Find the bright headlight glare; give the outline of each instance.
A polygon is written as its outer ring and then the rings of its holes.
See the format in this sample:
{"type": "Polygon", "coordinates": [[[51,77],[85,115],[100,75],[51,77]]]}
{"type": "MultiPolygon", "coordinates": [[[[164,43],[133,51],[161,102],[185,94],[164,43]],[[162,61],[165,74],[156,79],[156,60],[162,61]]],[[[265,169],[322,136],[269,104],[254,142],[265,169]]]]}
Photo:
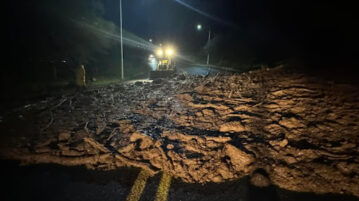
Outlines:
{"type": "Polygon", "coordinates": [[[162,56],[163,54],[163,50],[162,49],[158,49],[156,52],[157,57],[158,56],[162,56]]]}
{"type": "Polygon", "coordinates": [[[167,50],[166,48],[166,55],[168,56],[172,56],[174,54],[174,50],[172,48],[168,48],[167,50]]]}

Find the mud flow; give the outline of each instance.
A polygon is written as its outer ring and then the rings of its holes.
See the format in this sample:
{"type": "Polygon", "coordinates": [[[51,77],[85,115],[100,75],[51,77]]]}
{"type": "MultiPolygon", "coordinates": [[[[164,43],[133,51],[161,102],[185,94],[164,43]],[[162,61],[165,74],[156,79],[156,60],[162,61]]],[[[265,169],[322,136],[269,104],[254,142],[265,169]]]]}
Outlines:
{"type": "Polygon", "coordinates": [[[114,170],[120,167],[129,166],[141,168],[153,175],[160,172],[164,172],[186,183],[218,183],[234,181],[250,175],[250,183],[260,187],[274,185],[287,190],[302,192],[329,193],[359,195],[359,90],[357,86],[326,81],[282,68],[275,68],[234,75],[221,75],[202,77],[181,75],[169,80],[158,80],[151,83],[117,84],[99,88],[88,88],[84,90],[69,92],[65,95],[49,97],[41,101],[26,105],[4,115],[0,129],[8,135],[1,142],[1,155],[3,159],[19,160],[22,164],[54,163],[66,166],[74,166],[85,165],[88,169],[105,170],[114,170]]]}

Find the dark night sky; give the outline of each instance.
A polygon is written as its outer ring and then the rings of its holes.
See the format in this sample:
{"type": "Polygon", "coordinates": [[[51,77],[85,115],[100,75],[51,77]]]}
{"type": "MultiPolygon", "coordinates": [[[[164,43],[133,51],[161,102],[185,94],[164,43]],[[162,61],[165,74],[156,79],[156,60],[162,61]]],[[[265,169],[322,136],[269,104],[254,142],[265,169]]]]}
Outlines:
{"type": "MultiPolygon", "coordinates": [[[[350,30],[345,30],[353,19],[349,4],[324,1],[279,1],[257,0],[182,0],[185,2],[211,15],[232,23],[237,26],[231,27],[207,18],[181,5],[173,0],[134,0],[128,1],[124,0],[124,28],[134,33],[143,37],[168,38],[182,39],[189,40],[190,36],[196,34],[195,24],[199,22],[210,26],[216,32],[234,31],[249,32],[252,34],[264,35],[268,34],[273,35],[289,37],[293,40],[315,39],[325,39],[327,35],[332,36],[336,34],[342,34],[350,33],[350,30]],[[318,37],[319,34],[322,38],[318,37]]],[[[104,0],[107,19],[118,22],[119,15],[118,1],[108,0],[104,0]]]]}
{"type": "MultiPolygon", "coordinates": [[[[155,43],[166,42],[189,43],[188,45],[200,39],[206,39],[205,33],[198,33],[195,28],[197,23],[201,23],[204,25],[211,25],[211,27],[220,26],[220,25],[193,11],[179,4],[172,0],[139,0],[129,1],[123,0],[124,29],[125,29],[145,39],[153,38],[155,43]]],[[[106,12],[106,18],[119,24],[119,6],[117,0],[115,4],[113,0],[103,0],[106,12]]],[[[199,8],[207,11],[211,4],[205,4],[201,3],[199,8]]],[[[224,14],[229,11],[224,9],[220,13],[224,14]]],[[[192,4],[191,5],[197,6],[198,3],[192,4]]]]}
{"type": "MultiPolygon", "coordinates": [[[[193,44],[198,45],[202,44],[206,41],[205,33],[198,33],[195,29],[195,24],[200,23],[210,26],[215,35],[228,32],[238,33],[242,37],[254,40],[262,41],[275,50],[276,43],[281,47],[284,45],[294,51],[301,52],[310,51],[313,56],[322,56],[342,54],[350,54],[353,47],[351,40],[355,38],[354,29],[354,13],[351,5],[344,2],[314,1],[301,1],[297,0],[291,1],[245,0],[182,0],[194,7],[233,25],[229,26],[217,21],[211,19],[181,5],[173,0],[123,0],[124,28],[129,31],[144,38],[154,38],[158,41],[174,41],[184,48],[193,44]]],[[[107,0],[103,0],[106,13],[106,18],[112,21],[119,22],[119,1],[107,0]]]]}
{"type": "MultiPolygon", "coordinates": [[[[278,50],[290,54],[313,58],[335,58],[339,61],[351,59],[354,53],[357,35],[354,11],[354,6],[344,1],[320,1],[294,0],[290,1],[276,0],[180,0],[220,20],[213,20],[190,9],[173,0],[123,0],[124,29],[145,39],[153,38],[155,44],[170,42],[175,44],[183,52],[203,47],[207,39],[207,34],[205,30],[201,32],[196,31],[195,27],[197,23],[203,24],[206,28],[210,27],[214,37],[229,33],[243,40],[250,41],[253,48],[263,49],[264,53],[274,52],[278,50]]],[[[119,0],[102,0],[106,19],[119,24],[119,0]]],[[[16,11],[18,11],[16,3],[12,3],[16,11]]]]}

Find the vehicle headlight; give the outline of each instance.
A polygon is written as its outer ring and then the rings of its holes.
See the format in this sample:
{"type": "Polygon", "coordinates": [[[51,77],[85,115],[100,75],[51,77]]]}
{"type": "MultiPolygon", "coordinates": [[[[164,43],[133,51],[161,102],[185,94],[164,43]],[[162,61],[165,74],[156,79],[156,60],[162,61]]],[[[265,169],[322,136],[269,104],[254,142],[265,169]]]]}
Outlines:
{"type": "Polygon", "coordinates": [[[166,51],[166,55],[168,56],[172,56],[174,54],[174,50],[171,48],[167,48],[166,51]]]}
{"type": "Polygon", "coordinates": [[[156,55],[160,57],[163,56],[163,50],[161,49],[159,49],[156,51],[156,55]]]}

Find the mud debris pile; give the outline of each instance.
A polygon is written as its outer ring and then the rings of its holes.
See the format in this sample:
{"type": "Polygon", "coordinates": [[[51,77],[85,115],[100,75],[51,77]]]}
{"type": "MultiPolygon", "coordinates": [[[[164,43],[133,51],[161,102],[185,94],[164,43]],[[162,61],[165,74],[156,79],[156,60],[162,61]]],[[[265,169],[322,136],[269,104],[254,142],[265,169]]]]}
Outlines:
{"type": "Polygon", "coordinates": [[[237,179],[254,173],[258,170],[263,170],[273,184],[285,189],[303,192],[332,193],[344,193],[359,196],[359,87],[320,80],[310,76],[280,68],[275,68],[234,75],[220,75],[208,77],[179,76],[169,80],[162,80],[151,83],[119,84],[70,93],[61,97],[51,97],[41,102],[32,104],[18,111],[32,123],[23,130],[32,131],[33,135],[23,133],[26,138],[16,137],[14,141],[1,148],[1,154],[4,158],[20,160],[23,164],[40,163],[56,163],[64,165],[84,165],[92,169],[114,169],[121,166],[133,166],[143,168],[154,174],[163,170],[173,176],[192,183],[221,182],[237,179]]]}

